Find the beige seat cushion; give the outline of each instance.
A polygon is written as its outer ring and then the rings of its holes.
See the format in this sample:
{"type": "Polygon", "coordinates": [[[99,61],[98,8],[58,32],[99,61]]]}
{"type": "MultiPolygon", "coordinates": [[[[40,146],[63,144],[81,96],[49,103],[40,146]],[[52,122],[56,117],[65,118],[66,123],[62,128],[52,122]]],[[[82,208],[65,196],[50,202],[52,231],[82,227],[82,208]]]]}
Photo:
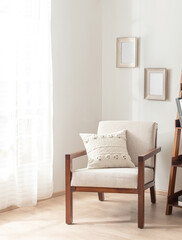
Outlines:
{"type": "MultiPolygon", "coordinates": [[[[98,187],[119,188],[137,188],[138,168],[136,167],[134,168],[115,168],[93,169],[89,169],[85,168],[79,169],[73,172],[71,186],[98,187]]],[[[151,181],[153,181],[154,174],[153,169],[146,167],[145,168],[145,184],[151,181]]]]}

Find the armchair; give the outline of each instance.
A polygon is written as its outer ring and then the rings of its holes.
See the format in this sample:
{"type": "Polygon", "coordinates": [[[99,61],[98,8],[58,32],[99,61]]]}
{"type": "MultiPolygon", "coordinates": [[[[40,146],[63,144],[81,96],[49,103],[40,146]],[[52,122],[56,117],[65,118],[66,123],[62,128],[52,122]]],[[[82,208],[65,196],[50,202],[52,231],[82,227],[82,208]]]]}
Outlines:
{"type": "Polygon", "coordinates": [[[72,160],[87,154],[85,150],[65,155],[66,180],[66,224],[72,224],[73,218],[73,195],[72,197],[74,191],[83,192],[97,192],[100,201],[104,201],[104,193],[119,193],[138,194],[138,228],[144,228],[144,194],[146,189],[150,188],[151,202],[156,203],[155,184],[155,170],[156,154],[160,152],[161,148],[157,148],[157,124],[153,122],[118,121],[100,121],[98,129],[98,134],[106,134],[119,131],[123,129],[127,129],[127,145],[129,154],[136,167],[134,168],[114,168],[92,169],[83,168],[72,172],[72,160]]]}

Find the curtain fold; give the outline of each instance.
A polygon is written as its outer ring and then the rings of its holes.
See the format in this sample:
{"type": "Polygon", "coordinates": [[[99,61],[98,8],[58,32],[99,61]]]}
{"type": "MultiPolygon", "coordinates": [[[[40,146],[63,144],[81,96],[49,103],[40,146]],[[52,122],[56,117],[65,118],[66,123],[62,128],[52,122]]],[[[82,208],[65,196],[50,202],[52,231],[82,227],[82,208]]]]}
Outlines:
{"type": "Polygon", "coordinates": [[[20,206],[35,205],[38,199],[46,198],[52,196],[53,186],[52,168],[53,160],[52,99],[52,70],[51,47],[51,0],[0,0],[0,27],[1,31],[0,46],[0,209],[13,205],[20,206]]]}

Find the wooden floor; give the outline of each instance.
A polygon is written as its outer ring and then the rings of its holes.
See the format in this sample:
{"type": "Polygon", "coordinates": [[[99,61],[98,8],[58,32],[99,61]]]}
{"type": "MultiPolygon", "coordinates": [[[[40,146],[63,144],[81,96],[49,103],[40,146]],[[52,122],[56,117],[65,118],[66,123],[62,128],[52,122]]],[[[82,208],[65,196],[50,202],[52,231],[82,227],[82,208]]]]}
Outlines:
{"type": "Polygon", "coordinates": [[[182,209],[174,209],[174,213],[170,216],[166,216],[165,213],[166,197],[158,195],[156,205],[151,204],[148,192],[146,195],[146,207],[145,218],[146,222],[145,227],[143,230],[137,228],[137,195],[111,194],[106,194],[106,200],[103,202],[98,201],[97,194],[89,193],[74,193],[74,225],[66,225],[64,221],[65,210],[64,203],[64,196],[59,197],[37,203],[39,204],[35,207],[23,208],[5,212],[0,214],[0,240],[65,240],[69,239],[80,240],[136,240],[164,239],[167,240],[182,239],[182,209]]]}

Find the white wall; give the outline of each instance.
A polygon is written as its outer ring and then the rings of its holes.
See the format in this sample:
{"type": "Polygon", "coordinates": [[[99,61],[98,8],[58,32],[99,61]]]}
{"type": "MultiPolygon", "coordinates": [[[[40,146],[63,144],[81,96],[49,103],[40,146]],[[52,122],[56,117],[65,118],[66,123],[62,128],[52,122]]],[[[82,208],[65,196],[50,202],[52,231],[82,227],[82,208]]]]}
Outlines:
{"type": "MultiPolygon", "coordinates": [[[[176,116],[176,110],[175,98],[178,97],[179,89],[179,85],[182,63],[182,19],[181,15],[182,1],[178,0],[173,1],[167,0],[102,0],[102,118],[106,120],[109,119],[124,119],[156,121],[159,125],[158,138],[158,145],[162,147],[162,151],[157,159],[157,174],[156,179],[157,185],[157,189],[163,190],[167,190],[168,186],[172,150],[174,134],[174,120],[176,116]],[[167,96],[167,101],[150,101],[144,99],[144,68],[148,67],[164,67],[168,69],[167,96]],[[120,68],[116,68],[116,37],[133,36],[139,37],[139,67],[134,69],[120,68]]],[[[179,169],[177,182],[178,188],[182,187],[179,180],[182,173],[179,169]]]]}
{"type": "Polygon", "coordinates": [[[98,122],[101,118],[101,37],[101,4],[100,0],[52,0],[52,40],[53,62],[54,101],[54,192],[64,190],[64,154],[73,151],[82,150],[83,148],[79,135],[80,132],[96,132],[98,122]]]}
{"type": "MultiPolygon", "coordinates": [[[[54,98],[54,180],[55,184],[54,191],[59,191],[64,189],[64,153],[84,148],[78,135],[81,132],[95,132],[99,119],[108,120],[130,119],[137,120],[150,120],[158,122],[159,126],[158,139],[158,145],[162,146],[162,151],[157,159],[157,174],[156,179],[157,185],[157,189],[163,190],[167,190],[168,186],[171,158],[174,134],[174,120],[176,116],[176,110],[175,99],[178,95],[182,61],[181,43],[182,41],[182,19],[180,11],[182,7],[182,0],[176,0],[174,1],[168,0],[52,0],[52,34],[53,56],[54,98]],[[144,67],[164,67],[168,68],[167,97],[167,101],[150,101],[144,99],[144,67]],[[133,36],[139,37],[139,67],[134,69],[120,68],[116,68],[116,37],[133,36]]],[[[177,185],[179,189],[181,186],[179,179],[182,173],[179,169],[177,185]]]]}

